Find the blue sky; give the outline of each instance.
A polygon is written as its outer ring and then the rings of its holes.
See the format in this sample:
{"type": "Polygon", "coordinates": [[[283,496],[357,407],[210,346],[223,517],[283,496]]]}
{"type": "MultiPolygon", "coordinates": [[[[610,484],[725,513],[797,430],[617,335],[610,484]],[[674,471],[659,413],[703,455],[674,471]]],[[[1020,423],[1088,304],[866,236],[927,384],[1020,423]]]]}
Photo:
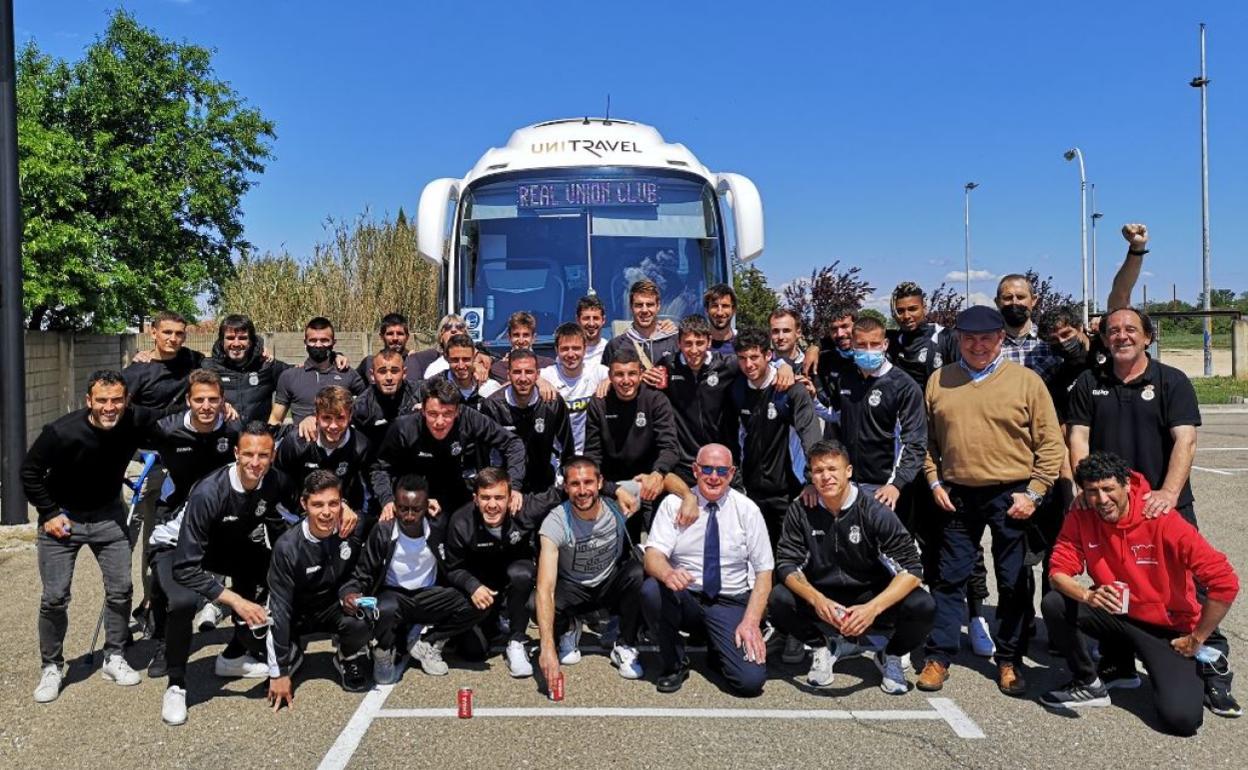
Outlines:
{"type": "MultiPolygon", "coordinates": [[[[513,129],[543,119],[601,113],[609,91],[614,116],[655,124],[668,140],[683,142],[712,170],[746,173],[761,188],[768,239],[760,263],[774,287],[834,259],[857,265],[882,294],[903,278],[933,287],[963,266],[963,183],[978,181],[972,200],[973,266],[991,277],[972,284],[973,292],[992,291],[991,276],[1033,267],[1079,296],[1079,170],[1061,156],[1073,144],[1082,148],[1102,219],[1098,242],[1102,299],[1124,247],[1117,229],[1128,220],[1148,222],[1154,239],[1143,277],[1151,298],[1171,292],[1193,301],[1200,290],[1199,95],[1186,84],[1198,71],[1197,24],[1208,22],[1213,286],[1248,291],[1248,143],[1248,61],[1239,42],[1248,38],[1248,12],[1242,2],[942,2],[844,3],[631,2],[626,4],[547,2],[442,3],[201,0],[132,0],[123,5],[162,35],[215,48],[217,72],[278,125],[275,158],[245,202],[247,235],[259,248],[308,253],[328,218],[415,208],[422,186],[431,178],[463,175],[487,147],[502,144],[513,129]]],[[[48,53],[74,59],[102,29],[115,0],[15,0],[18,46],[32,38],[48,53]]]]}

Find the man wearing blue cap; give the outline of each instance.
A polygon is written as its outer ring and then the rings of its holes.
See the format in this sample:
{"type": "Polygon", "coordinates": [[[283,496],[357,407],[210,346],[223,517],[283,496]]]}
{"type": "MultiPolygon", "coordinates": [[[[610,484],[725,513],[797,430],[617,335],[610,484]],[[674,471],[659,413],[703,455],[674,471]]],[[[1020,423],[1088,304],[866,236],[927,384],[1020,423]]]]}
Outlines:
{"type": "Polygon", "coordinates": [[[958,652],[967,584],[984,527],[990,528],[999,597],[996,659],[999,689],[1006,695],[1021,696],[1027,691],[1021,668],[1029,622],[1034,614],[1029,571],[1025,564],[1027,522],[1057,477],[1064,457],[1063,439],[1053,403],[1040,376],[1002,356],[1005,322],[999,310],[977,305],[957,315],[960,361],[934,372],[926,386],[925,399],[928,417],[928,453],[924,471],[937,506],[944,517],[939,546],[939,570],[931,588],[936,604],[936,620],[926,646],[926,663],[917,684],[921,690],[938,691],[948,677],[949,662],[958,652]]]}

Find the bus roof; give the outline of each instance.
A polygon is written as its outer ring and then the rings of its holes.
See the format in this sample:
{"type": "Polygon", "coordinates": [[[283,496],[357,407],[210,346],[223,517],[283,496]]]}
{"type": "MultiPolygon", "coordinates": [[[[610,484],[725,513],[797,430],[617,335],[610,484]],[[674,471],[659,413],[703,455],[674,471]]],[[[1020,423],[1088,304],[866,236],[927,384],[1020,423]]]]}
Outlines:
{"type": "Polygon", "coordinates": [[[674,169],[694,173],[714,183],[714,176],[684,145],[667,143],[654,127],[627,120],[596,118],[570,118],[543,122],[515,130],[504,147],[489,149],[463,179],[465,186],[481,178],[495,174],[530,169],[613,166],[674,169]]]}

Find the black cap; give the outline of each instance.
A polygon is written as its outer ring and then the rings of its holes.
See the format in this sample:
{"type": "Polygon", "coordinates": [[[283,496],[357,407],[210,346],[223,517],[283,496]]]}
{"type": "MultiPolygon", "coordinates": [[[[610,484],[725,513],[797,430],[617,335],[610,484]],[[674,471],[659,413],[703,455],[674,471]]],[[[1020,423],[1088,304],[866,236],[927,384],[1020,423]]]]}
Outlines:
{"type": "Polygon", "coordinates": [[[965,309],[957,314],[955,326],[956,330],[972,333],[982,333],[1002,330],[1005,325],[1003,317],[999,311],[994,308],[987,306],[978,305],[965,309]]]}

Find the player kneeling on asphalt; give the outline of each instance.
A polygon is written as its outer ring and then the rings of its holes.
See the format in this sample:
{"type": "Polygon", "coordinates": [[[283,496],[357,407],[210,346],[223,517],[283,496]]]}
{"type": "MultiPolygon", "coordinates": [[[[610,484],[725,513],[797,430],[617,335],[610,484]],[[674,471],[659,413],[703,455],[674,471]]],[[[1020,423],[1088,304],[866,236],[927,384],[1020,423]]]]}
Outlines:
{"type": "Polygon", "coordinates": [[[354,544],[339,533],[343,512],[342,482],[332,471],[317,469],[305,476],[300,501],[304,514],[303,520],[280,536],[274,545],[268,575],[271,624],[268,633],[268,660],[270,671],[268,698],[276,711],[283,703],[293,705],[293,675],[302,662],[303,654],[300,636],[317,631],[335,634],[338,648],[334,663],[340,674],[343,689],[352,692],[365,691],[370,685],[366,665],[367,649],[372,630],[362,613],[339,603],[338,590],[354,560],[354,544]]]}
{"type": "Polygon", "coordinates": [[[876,647],[874,659],[883,676],[880,689],[889,694],[904,694],[909,688],[900,658],[925,639],[932,626],[936,607],[931,596],[921,588],[922,569],[915,542],[894,513],[866,489],[850,482],[852,471],[846,448],[836,441],[819,441],[809,453],[810,475],[819,500],[813,507],[796,498],[787,511],[776,553],[776,569],[780,582],[771,592],[768,616],[779,629],[811,644],[814,658],[806,680],[814,686],[827,686],[833,682],[833,667],[838,658],[865,645],[876,647]]]}
{"type": "Polygon", "coordinates": [[[620,636],[610,655],[611,662],[625,679],[640,679],[643,673],[635,646],[640,615],[641,589],[644,575],[641,562],[635,558],[625,516],[615,503],[600,496],[604,480],[596,462],[583,456],[575,456],[564,467],[564,487],[569,501],[549,511],[539,530],[540,547],[536,596],[536,614],[541,638],[539,664],[548,687],[561,675],[560,665],[572,665],[580,661],[578,617],[603,608],[620,617],[620,636]]]}
{"type": "Polygon", "coordinates": [[[400,478],[394,487],[393,518],[379,523],[370,533],[351,579],[340,588],[339,593],[345,613],[369,612],[359,601],[364,596],[376,597],[376,615],[374,626],[376,645],[373,652],[374,678],[378,684],[394,684],[401,676],[402,670],[397,664],[396,648],[399,638],[408,639],[408,653],[427,675],[444,676],[450,671],[441,654],[446,641],[470,629],[486,614],[475,608],[464,593],[455,588],[437,584],[442,568],[437,554],[441,532],[435,530],[427,517],[429,506],[429,487],[423,476],[408,475],[400,478]]]}
{"type": "Polygon", "coordinates": [[[676,692],[688,676],[689,664],[679,632],[699,624],[708,636],[710,662],[714,661],[732,690],[742,696],[760,695],[766,679],[766,648],[760,629],[772,584],[773,559],[765,522],[757,505],[729,486],[735,471],[730,450],[721,444],[709,444],[699,449],[693,466],[698,512],[697,520],[681,529],[680,500],[672,495],[659,505],[646,544],[644,563],[648,576],[642,588],[642,605],[649,627],[657,630],[664,669],[656,684],[660,692],[676,692]]]}
{"type": "Polygon", "coordinates": [[[1201,662],[1224,671],[1228,663],[1221,652],[1204,644],[1225,616],[1238,593],[1239,581],[1225,555],[1213,548],[1173,507],[1156,518],[1145,517],[1144,510],[1151,488],[1146,479],[1115,454],[1095,451],[1077,465],[1074,476],[1081,492],[1066,517],[1052,553],[1050,571],[1051,591],[1043,598],[1042,609],[1051,644],[1064,653],[1074,681],[1041,697],[1042,705],[1062,709],[1109,706],[1108,687],[1139,687],[1134,661],[1138,655],[1148,672],[1161,724],[1167,733],[1192,737],[1203,722],[1201,662]],[[1111,682],[1100,679],[1082,634],[1099,639],[1106,669],[1132,673],[1111,682]],[[1093,586],[1081,585],[1074,577],[1087,571],[1093,586]],[[1200,583],[1208,593],[1202,602],[1193,584],[1200,583]]]}

